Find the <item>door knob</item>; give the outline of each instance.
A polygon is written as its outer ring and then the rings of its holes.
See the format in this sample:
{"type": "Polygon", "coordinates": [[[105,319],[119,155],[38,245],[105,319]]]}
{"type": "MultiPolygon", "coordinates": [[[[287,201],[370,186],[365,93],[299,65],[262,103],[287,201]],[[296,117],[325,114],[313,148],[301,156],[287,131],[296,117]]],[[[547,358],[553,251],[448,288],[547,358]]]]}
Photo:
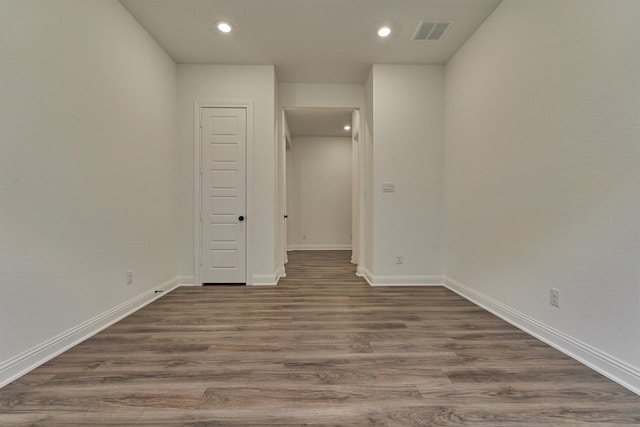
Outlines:
{"type": "Polygon", "coordinates": [[[245,217],[244,216],[240,216],[238,217],[239,221],[244,221],[245,217]]]}

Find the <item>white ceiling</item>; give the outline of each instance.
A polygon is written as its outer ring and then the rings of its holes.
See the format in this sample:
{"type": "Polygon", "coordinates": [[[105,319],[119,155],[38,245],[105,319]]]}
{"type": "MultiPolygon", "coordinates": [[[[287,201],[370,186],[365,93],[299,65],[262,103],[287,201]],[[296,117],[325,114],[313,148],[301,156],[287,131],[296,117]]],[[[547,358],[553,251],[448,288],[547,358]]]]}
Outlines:
{"type": "Polygon", "coordinates": [[[363,83],[372,64],[444,64],[497,6],[501,0],[119,0],[177,63],[230,64],[275,64],[278,82],[319,83],[363,83]],[[410,41],[412,36],[421,20],[439,20],[454,21],[452,25],[440,41],[410,41]],[[229,34],[221,34],[214,25],[217,20],[227,20],[233,24],[235,30],[229,34]],[[376,29],[383,24],[390,25],[394,32],[386,39],[377,38],[376,29]]]}
{"type": "Polygon", "coordinates": [[[346,124],[351,126],[352,118],[352,109],[325,108],[319,109],[306,108],[304,109],[287,109],[285,112],[291,136],[323,136],[350,137],[352,134],[351,130],[347,131],[343,129],[346,124]]]}

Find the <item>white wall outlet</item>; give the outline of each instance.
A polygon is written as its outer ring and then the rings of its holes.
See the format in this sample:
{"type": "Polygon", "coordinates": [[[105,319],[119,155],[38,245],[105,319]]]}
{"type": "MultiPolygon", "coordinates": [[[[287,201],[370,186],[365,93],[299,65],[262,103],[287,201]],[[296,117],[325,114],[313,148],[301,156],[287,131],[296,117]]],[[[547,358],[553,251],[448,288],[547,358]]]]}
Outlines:
{"type": "Polygon", "coordinates": [[[391,192],[395,192],[395,183],[391,182],[384,182],[382,186],[382,192],[385,193],[391,192]]]}
{"type": "Polygon", "coordinates": [[[396,264],[403,264],[403,254],[399,253],[395,255],[396,259],[396,264]]]}
{"type": "Polygon", "coordinates": [[[126,275],[127,285],[131,285],[133,282],[133,270],[127,270],[126,275]]]}
{"type": "Polygon", "coordinates": [[[550,291],[550,305],[560,308],[560,291],[556,289],[551,288],[550,291]]]}

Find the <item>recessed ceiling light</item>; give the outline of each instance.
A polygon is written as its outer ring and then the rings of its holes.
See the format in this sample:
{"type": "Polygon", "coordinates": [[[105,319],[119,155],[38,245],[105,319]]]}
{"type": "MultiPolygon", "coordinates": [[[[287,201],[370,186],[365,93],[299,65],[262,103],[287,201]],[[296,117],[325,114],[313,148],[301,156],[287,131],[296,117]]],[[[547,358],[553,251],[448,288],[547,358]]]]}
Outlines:
{"type": "Polygon", "coordinates": [[[345,131],[347,131],[351,130],[351,126],[349,125],[345,125],[344,128],[345,131]]]}
{"type": "Polygon", "coordinates": [[[216,24],[216,28],[217,26],[218,30],[224,33],[228,33],[232,31],[233,28],[231,24],[225,21],[218,21],[216,24]]]}
{"type": "Polygon", "coordinates": [[[379,28],[377,33],[379,37],[386,37],[390,35],[391,34],[391,30],[389,27],[385,26],[379,28]]]}

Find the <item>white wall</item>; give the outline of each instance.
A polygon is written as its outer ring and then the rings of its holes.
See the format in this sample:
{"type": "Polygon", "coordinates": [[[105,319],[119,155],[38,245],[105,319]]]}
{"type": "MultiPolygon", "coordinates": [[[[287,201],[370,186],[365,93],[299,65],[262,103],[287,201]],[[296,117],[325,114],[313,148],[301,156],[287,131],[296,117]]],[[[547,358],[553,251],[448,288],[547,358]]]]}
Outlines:
{"type": "Polygon", "coordinates": [[[351,249],[352,207],[352,142],[350,137],[294,137],[290,153],[293,169],[289,171],[291,179],[287,193],[294,207],[288,221],[291,238],[290,250],[309,249],[351,249]]]}
{"type": "Polygon", "coordinates": [[[454,287],[499,311],[554,343],[640,390],[640,83],[640,3],[634,0],[613,2],[568,0],[562,1],[504,1],[449,63],[446,69],[446,247],[446,273],[454,287]],[[549,306],[549,288],[560,289],[561,308],[549,306]]]}
{"type": "Polygon", "coordinates": [[[253,245],[248,248],[253,263],[252,268],[254,281],[267,283],[276,281],[276,250],[275,207],[277,178],[276,171],[275,112],[274,66],[236,66],[179,64],[178,69],[178,117],[179,129],[181,214],[180,219],[180,259],[179,263],[181,275],[194,277],[194,135],[193,128],[194,100],[222,101],[247,100],[253,101],[254,112],[253,173],[253,199],[247,202],[253,206],[253,214],[247,217],[247,221],[253,221],[253,245]]]}
{"type": "Polygon", "coordinates": [[[375,284],[442,284],[443,264],[442,260],[443,188],[442,173],[444,113],[444,70],[442,66],[374,65],[372,71],[373,136],[373,264],[369,279],[375,284]],[[383,194],[382,187],[385,182],[395,183],[396,192],[383,194]],[[403,254],[403,265],[396,264],[396,254],[403,254]]]}
{"type": "Polygon", "coordinates": [[[320,108],[324,107],[339,108],[364,108],[364,87],[360,84],[321,84],[299,83],[278,83],[278,94],[279,102],[282,107],[297,108],[311,107],[320,108]]]}
{"type": "Polygon", "coordinates": [[[27,351],[42,344],[62,346],[61,336],[90,320],[168,281],[175,281],[177,273],[177,174],[176,65],[117,1],[15,1],[0,1],[0,227],[0,384],[26,367],[20,363],[39,364],[54,351],[45,345],[32,354],[27,351]],[[134,269],[134,283],[126,286],[126,270],[134,269]]]}

